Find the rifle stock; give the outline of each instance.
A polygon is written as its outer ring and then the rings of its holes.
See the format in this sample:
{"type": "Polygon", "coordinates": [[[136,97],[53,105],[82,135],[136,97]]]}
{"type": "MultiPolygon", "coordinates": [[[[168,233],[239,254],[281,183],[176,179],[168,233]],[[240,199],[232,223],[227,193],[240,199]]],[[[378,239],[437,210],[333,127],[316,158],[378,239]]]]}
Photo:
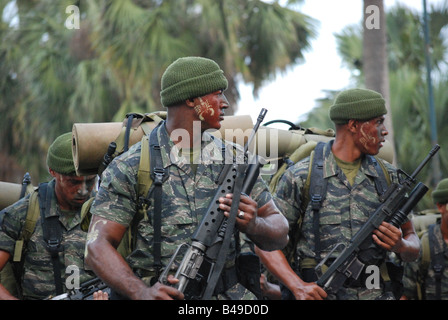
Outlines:
{"type": "MultiPolygon", "coordinates": [[[[179,282],[173,286],[185,294],[185,299],[190,300],[209,299],[213,293],[217,280],[222,270],[220,260],[225,259],[230,237],[226,237],[229,232],[233,234],[233,229],[241,195],[250,193],[258,177],[260,169],[260,157],[251,160],[255,163],[225,164],[218,180],[217,190],[207,210],[194,234],[190,245],[184,243],[179,246],[162,273],[159,278],[159,282],[168,285],[167,276],[182,248],[187,248],[175,275],[179,282]],[[232,205],[230,211],[230,217],[226,218],[219,206],[219,198],[229,193],[233,193],[232,205]]],[[[244,148],[244,156],[247,155],[248,147],[251,143],[267,111],[263,108],[244,148]]]]}
{"type": "MultiPolygon", "coordinates": [[[[423,183],[418,182],[412,190],[411,189],[417,175],[421,170],[440,148],[440,145],[435,145],[424,160],[420,164],[411,176],[406,175],[407,177],[403,182],[393,183],[380,198],[382,204],[378,207],[374,213],[344,248],[341,253],[325,272],[319,278],[316,283],[320,286],[328,293],[335,293],[343,286],[347,279],[357,280],[367,264],[375,259],[374,251],[366,249],[376,247],[371,238],[373,231],[378,228],[383,221],[389,222],[396,227],[400,227],[404,222],[410,212],[426,193],[428,189],[423,183]]],[[[338,247],[338,244],[315,268],[316,273],[320,273],[320,268],[338,247]]]]}

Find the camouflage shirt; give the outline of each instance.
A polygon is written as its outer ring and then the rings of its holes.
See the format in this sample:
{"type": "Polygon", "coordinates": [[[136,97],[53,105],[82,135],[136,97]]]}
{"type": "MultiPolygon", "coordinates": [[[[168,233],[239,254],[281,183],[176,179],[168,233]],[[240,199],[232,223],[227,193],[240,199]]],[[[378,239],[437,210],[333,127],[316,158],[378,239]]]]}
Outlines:
{"type": "MultiPolygon", "coordinates": [[[[223,168],[223,146],[225,146],[225,159],[231,159],[235,153],[234,148],[242,149],[236,145],[213,137],[210,133],[206,132],[202,135],[201,150],[201,160],[194,173],[188,157],[184,157],[170,139],[163,123],[156,130],[161,152],[163,167],[169,169],[169,179],[162,184],[163,189],[161,220],[161,257],[163,265],[167,265],[180,243],[188,242],[198,226],[216,191],[216,181],[223,168]]],[[[141,141],[131,147],[128,152],[114,159],[103,173],[101,185],[91,209],[91,213],[123,225],[127,227],[131,224],[138,209],[137,200],[138,192],[137,176],[141,154],[141,141]]],[[[139,277],[149,277],[155,275],[153,252],[154,230],[152,223],[154,212],[154,201],[151,201],[147,214],[149,218],[140,220],[138,224],[138,230],[136,248],[127,258],[129,264],[139,277]]],[[[261,207],[272,199],[266,184],[259,178],[250,195],[261,207]]],[[[226,266],[233,265],[235,256],[235,243],[232,242],[226,266]]]]}
{"type": "MultiPolygon", "coordinates": [[[[418,290],[424,290],[425,300],[432,300],[436,299],[436,284],[435,273],[431,263],[425,267],[423,261],[423,254],[420,255],[417,261],[405,263],[403,280],[404,288],[404,295],[409,299],[415,300],[420,299],[418,290]]],[[[437,224],[433,229],[436,243],[434,253],[444,252],[443,255],[445,268],[441,277],[441,300],[448,300],[448,247],[446,244],[441,231],[440,224],[437,224]]],[[[429,230],[421,237],[426,237],[430,231],[429,230]]],[[[430,256],[430,252],[426,253],[430,256]]],[[[421,249],[423,250],[423,245],[421,249]]]]}
{"type": "MultiPolygon", "coordinates": [[[[46,248],[46,244],[43,238],[41,218],[40,213],[34,231],[28,242],[23,255],[24,263],[21,286],[24,299],[43,299],[56,294],[53,267],[50,255],[46,248]]],[[[70,277],[67,282],[71,285],[76,284],[74,277],[79,269],[79,284],[92,278],[92,274],[88,274],[84,269],[84,256],[85,244],[87,232],[81,230],[80,224],[81,220],[80,211],[61,211],[58,207],[55,194],[52,196],[49,216],[58,215],[62,228],[62,239],[61,244],[64,250],[59,253],[59,257],[61,268],[62,286],[65,293],[66,289],[66,279],[70,277]]],[[[25,221],[29,204],[30,195],[29,195],[3,210],[4,215],[0,231],[0,250],[7,251],[13,256],[16,242],[21,234],[25,221]]],[[[54,179],[48,183],[54,187],[55,181],[54,179]]]]}
{"type": "MultiPolygon", "coordinates": [[[[350,240],[363,225],[380,204],[379,197],[375,186],[374,179],[378,174],[374,167],[363,157],[360,168],[355,178],[353,186],[349,182],[342,171],[337,165],[333,153],[329,151],[328,158],[324,156],[323,169],[323,177],[328,179],[327,192],[319,213],[319,225],[321,252],[321,258],[325,258],[337,243],[348,245],[350,240]]],[[[304,262],[315,258],[315,234],[313,226],[313,215],[310,201],[307,206],[305,213],[301,212],[304,188],[306,183],[310,164],[310,156],[297,163],[286,171],[279,183],[275,196],[275,200],[280,210],[288,220],[290,227],[290,231],[296,226],[299,218],[303,217],[298,244],[294,250],[299,263],[304,268],[304,262]]],[[[337,299],[362,299],[368,289],[361,290],[341,288],[341,296],[337,299]]],[[[392,180],[397,179],[396,170],[389,164],[383,161],[392,180]]],[[[324,148],[324,155],[331,144],[326,144],[324,148]]],[[[334,257],[341,251],[336,250],[334,257]]]]}

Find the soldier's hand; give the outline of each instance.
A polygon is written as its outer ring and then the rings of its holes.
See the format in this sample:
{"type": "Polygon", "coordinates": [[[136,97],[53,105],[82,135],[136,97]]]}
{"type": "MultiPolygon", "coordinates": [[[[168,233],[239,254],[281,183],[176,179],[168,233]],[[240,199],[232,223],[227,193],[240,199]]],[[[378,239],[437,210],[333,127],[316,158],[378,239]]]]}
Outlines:
{"type": "Polygon", "coordinates": [[[402,245],[402,233],[401,229],[397,228],[391,224],[387,222],[382,222],[378,229],[374,230],[372,237],[377,244],[386,250],[394,252],[399,253],[402,245]]]}
{"type": "MultiPolygon", "coordinates": [[[[142,299],[145,300],[180,300],[184,299],[184,294],[174,287],[165,285],[157,281],[153,286],[147,288],[142,299]]],[[[173,285],[179,282],[179,280],[175,278],[170,274],[167,279],[168,282],[173,285]]]]}
{"type": "Polygon", "coordinates": [[[322,300],[326,298],[327,297],[327,293],[319,286],[316,283],[312,282],[313,283],[302,282],[300,286],[295,287],[294,290],[291,290],[296,300],[322,300]]]}

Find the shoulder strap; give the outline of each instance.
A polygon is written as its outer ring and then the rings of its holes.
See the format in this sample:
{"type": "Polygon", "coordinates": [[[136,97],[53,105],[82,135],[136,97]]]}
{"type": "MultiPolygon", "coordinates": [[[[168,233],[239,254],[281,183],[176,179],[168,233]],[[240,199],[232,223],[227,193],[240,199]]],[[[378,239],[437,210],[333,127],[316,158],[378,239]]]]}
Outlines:
{"type": "Polygon", "coordinates": [[[22,258],[23,250],[26,246],[26,244],[30,238],[34,231],[37,220],[39,216],[38,190],[34,190],[30,195],[26,218],[25,219],[25,223],[20,235],[16,242],[15,247],[13,258],[13,262],[19,262],[22,258]]]}
{"type": "Polygon", "coordinates": [[[323,168],[324,156],[323,151],[325,143],[321,142],[316,145],[314,152],[314,157],[311,165],[310,182],[310,187],[309,192],[313,215],[313,226],[315,237],[315,249],[316,259],[320,261],[320,250],[321,252],[319,225],[319,211],[321,207],[326,195],[327,185],[328,180],[323,178],[323,168]]]}
{"type": "Polygon", "coordinates": [[[379,177],[374,179],[375,186],[378,194],[381,195],[386,191],[388,187],[391,183],[391,179],[386,167],[385,166],[382,161],[375,156],[373,156],[367,155],[368,159],[368,160],[374,167],[377,172],[378,176],[379,177]]]}
{"type": "Polygon", "coordinates": [[[62,250],[61,242],[62,240],[62,230],[58,215],[50,216],[47,214],[50,210],[53,193],[53,190],[48,183],[41,183],[39,186],[39,199],[41,219],[43,234],[43,238],[46,243],[48,252],[50,254],[53,267],[54,278],[56,290],[56,295],[63,294],[61,274],[61,267],[59,259],[59,254],[62,250]]]}
{"type": "Polygon", "coordinates": [[[435,299],[440,301],[441,297],[441,283],[443,272],[445,266],[444,261],[444,252],[443,247],[441,248],[435,236],[435,228],[439,224],[431,224],[428,229],[428,235],[430,252],[432,269],[433,269],[435,276],[436,290],[435,299]],[[439,249],[436,254],[436,248],[439,249]]]}
{"type": "Polygon", "coordinates": [[[150,176],[154,184],[154,215],[153,219],[154,235],[154,243],[153,247],[154,253],[154,267],[155,267],[157,276],[158,276],[162,267],[161,258],[161,222],[162,200],[163,195],[162,188],[163,182],[167,180],[169,176],[168,170],[163,167],[163,165],[160,146],[158,141],[156,128],[151,132],[149,140],[150,164],[151,172],[150,176]]]}

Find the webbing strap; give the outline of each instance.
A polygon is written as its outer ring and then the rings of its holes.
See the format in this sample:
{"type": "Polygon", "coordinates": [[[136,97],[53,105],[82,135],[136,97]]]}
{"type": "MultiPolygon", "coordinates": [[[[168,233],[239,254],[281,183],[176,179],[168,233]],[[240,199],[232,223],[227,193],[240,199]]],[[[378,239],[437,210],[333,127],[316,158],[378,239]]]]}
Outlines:
{"type": "MultiPolygon", "coordinates": [[[[319,212],[326,195],[327,185],[328,180],[323,177],[323,167],[324,159],[323,150],[326,143],[320,141],[315,148],[311,168],[311,173],[309,178],[310,182],[309,192],[313,215],[313,226],[315,238],[315,249],[316,259],[320,260],[321,247],[320,240],[319,217],[319,212]]],[[[366,155],[368,160],[374,167],[378,175],[379,176],[374,178],[375,187],[378,194],[381,195],[387,190],[390,178],[386,174],[386,170],[382,165],[374,156],[366,155]]],[[[329,154],[331,149],[332,141],[329,141],[327,144],[325,159],[329,154]]]]}
{"type": "Polygon", "coordinates": [[[161,223],[162,201],[163,194],[162,187],[163,182],[167,180],[169,176],[168,174],[168,170],[163,167],[161,151],[157,136],[158,127],[151,131],[149,142],[151,177],[153,181],[154,188],[153,192],[154,198],[154,217],[153,221],[154,235],[153,251],[154,257],[154,267],[158,278],[162,267],[161,258],[161,223]]]}
{"type": "MultiPolygon", "coordinates": [[[[314,156],[312,165],[311,169],[310,182],[310,198],[313,215],[313,226],[315,238],[315,250],[316,258],[319,262],[320,259],[321,247],[320,239],[319,220],[319,211],[321,207],[323,200],[325,199],[328,180],[323,177],[323,151],[325,143],[321,142],[316,145],[314,152],[314,156]]],[[[328,147],[327,149],[327,153],[332,148],[328,147]]]]}
{"type": "Polygon", "coordinates": [[[62,240],[62,232],[58,214],[54,216],[49,216],[51,205],[52,196],[54,191],[50,184],[46,183],[41,183],[39,186],[39,199],[41,219],[43,234],[43,238],[47,245],[47,249],[50,254],[53,268],[55,286],[57,295],[62,294],[63,292],[61,274],[61,267],[59,259],[59,254],[62,250],[61,242],[62,240]]]}
{"type": "Polygon", "coordinates": [[[443,247],[441,247],[435,236],[435,228],[439,224],[433,224],[429,226],[428,231],[429,245],[430,249],[432,269],[433,269],[435,276],[436,289],[435,298],[437,300],[441,300],[441,283],[444,267],[445,269],[444,256],[444,252],[446,248],[446,244],[443,240],[443,247]]]}

